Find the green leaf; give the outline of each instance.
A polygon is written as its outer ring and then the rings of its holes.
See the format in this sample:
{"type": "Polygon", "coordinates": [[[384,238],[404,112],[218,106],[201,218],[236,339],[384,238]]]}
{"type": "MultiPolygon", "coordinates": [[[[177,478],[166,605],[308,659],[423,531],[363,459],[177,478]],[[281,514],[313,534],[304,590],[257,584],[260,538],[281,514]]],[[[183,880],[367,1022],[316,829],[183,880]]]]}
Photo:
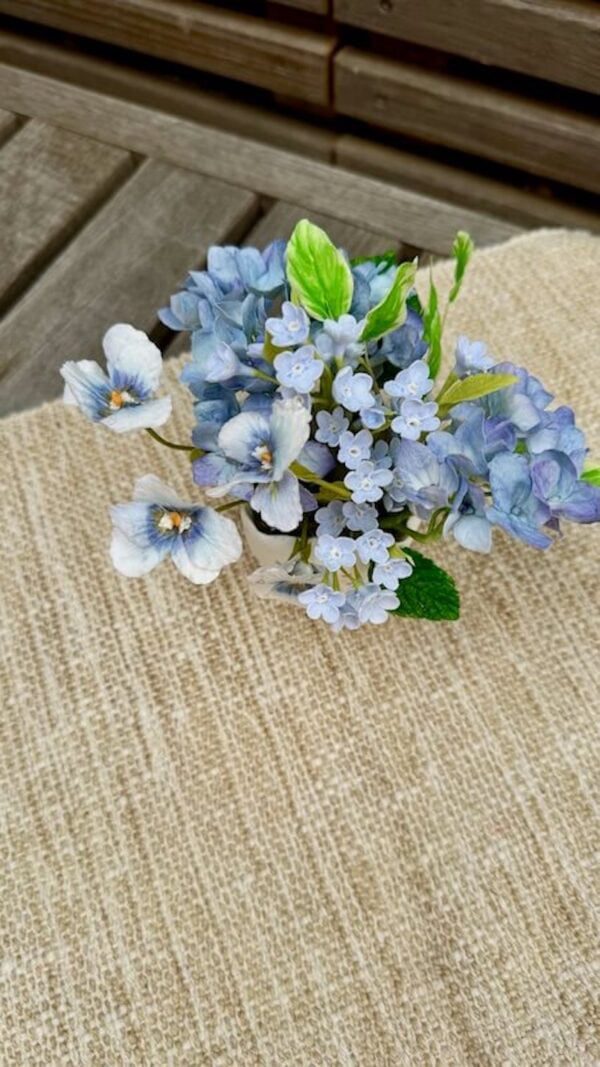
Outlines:
{"type": "Polygon", "coordinates": [[[408,297],[406,302],[409,309],[416,313],[421,317],[423,317],[424,311],[419,297],[416,291],[413,291],[408,297]]]}
{"type": "Polygon", "coordinates": [[[460,291],[468,263],[474,250],[474,245],[472,240],[468,234],[463,231],[459,231],[456,236],[453,245],[452,251],[455,262],[454,283],[448,298],[448,302],[451,303],[456,299],[460,291]]]}
{"type": "Polygon", "coordinates": [[[460,617],[460,597],[453,578],[431,560],[413,549],[402,549],[413,562],[413,571],[411,576],[401,581],[397,590],[400,606],[391,613],[402,617],[420,618],[436,621],[454,621],[460,617]]]}
{"type": "Polygon", "coordinates": [[[384,298],[368,312],[360,340],[365,341],[374,341],[400,327],[406,318],[406,302],[409,291],[413,287],[416,271],[416,262],[406,262],[399,265],[390,288],[384,298]]]}
{"type": "Polygon", "coordinates": [[[507,374],[494,374],[482,373],[472,375],[464,379],[453,382],[437,399],[438,405],[446,407],[450,407],[460,403],[475,400],[483,396],[513,385],[518,379],[515,375],[507,374]]]}
{"type": "Polygon", "coordinates": [[[600,486],[600,468],[594,468],[584,471],[580,476],[580,480],[584,481],[591,484],[595,486],[600,486]]]}
{"type": "Polygon", "coordinates": [[[442,319],[439,312],[438,295],[431,276],[428,301],[423,317],[424,331],[424,338],[429,348],[427,359],[431,378],[435,379],[440,369],[442,357],[442,319]]]}
{"type": "Polygon", "coordinates": [[[353,293],[353,280],[349,263],[321,228],[304,219],[297,223],[287,247],[287,275],[295,296],[312,317],[321,321],[329,318],[336,319],[349,311],[353,293]]]}
{"type": "Polygon", "coordinates": [[[394,265],[397,263],[397,254],[396,250],[392,249],[381,254],[355,257],[351,259],[351,266],[357,266],[363,263],[369,262],[375,265],[385,264],[387,268],[394,265]]]}

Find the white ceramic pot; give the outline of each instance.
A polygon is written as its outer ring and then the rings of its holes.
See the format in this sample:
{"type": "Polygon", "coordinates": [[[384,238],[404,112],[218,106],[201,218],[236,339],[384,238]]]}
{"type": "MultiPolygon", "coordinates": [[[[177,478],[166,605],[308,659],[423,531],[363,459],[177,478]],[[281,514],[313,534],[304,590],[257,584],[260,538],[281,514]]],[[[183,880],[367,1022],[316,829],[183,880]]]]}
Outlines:
{"type": "Polygon", "coordinates": [[[241,522],[245,540],[249,549],[259,566],[266,567],[287,562],[292,553],[296,539],[293,535],[283,534],[267,534],[257,528],[254,522],[249,508],[244,507],[241,512],[241,522]]]}

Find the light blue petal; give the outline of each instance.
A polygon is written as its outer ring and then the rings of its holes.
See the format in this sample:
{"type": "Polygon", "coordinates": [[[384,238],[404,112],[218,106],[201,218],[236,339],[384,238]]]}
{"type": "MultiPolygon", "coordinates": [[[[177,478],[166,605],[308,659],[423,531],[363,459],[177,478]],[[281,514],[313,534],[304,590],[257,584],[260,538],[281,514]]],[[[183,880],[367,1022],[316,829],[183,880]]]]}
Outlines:
{"type": "Polygon", "coordinates": [[[121,323],[111,326],[104,336],[103,346],[106,357],[109,377],[119,388],[128,383],[136,383],[138,393],[145,395],[152,393],[158,388],[162,371],[162,357],[159,349],[148,338],[144,332],[136,329],[130,325],[121,323]]]}
{"type": "Polygon", "coordinates": [[[65,389],[65,402],[69,404],[76,404],[87,417],[94,421],[99,421],[104,415],[107,404],[107,395],[109,388],[108,379],[101,367],[96,362],[85,360],[77,362],[70,361],[63,364],[60,372],[66,384],[65,389]]]}
{"type": "Polygon", "coordinates": [[[171,396],[167,396],[147,401],[137,405],[125,406],[103,419],[103,424],[116,432],[120,433],[142,428],[149,428],[163,425],[170,417],[172,406],[171,396]]]}
{"type": "Polygon", "coordinates": [[[302,510],[298,480],[288,470],[279,481],[260,486],[255,491],[251,499],[251,505],[254,510],[258,511],[264,522],[271,527],[282,532],[289,532],[297,528],[302,518],[302,510]]]}

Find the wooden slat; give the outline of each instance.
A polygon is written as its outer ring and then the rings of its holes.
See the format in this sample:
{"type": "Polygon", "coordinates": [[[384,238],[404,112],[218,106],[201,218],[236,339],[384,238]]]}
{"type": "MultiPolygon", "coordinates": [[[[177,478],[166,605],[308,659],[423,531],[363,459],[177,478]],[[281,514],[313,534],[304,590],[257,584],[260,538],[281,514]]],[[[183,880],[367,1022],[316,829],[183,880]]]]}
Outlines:
{"type": "Polygon", "coordinates": [[[334,13],[338,21],[466,57],[592,92],[600,90],[600,6],[596,0],[419,0],[416,7],[413,0],[335,0],[334,13]]]}
{"type": "Polygon", "coordinates": [[[127,152],[49,125],[34,119],[17,132],[0,150],[0,228],[2,253],[0,257],[0,309],[8,304],[41,266],[69,237],[110,191],[121,181],[131,168],[132,160],[127,152]]]}
{"type": "Polygon", "coordinates": [[[0,97],[10,109],[46,118],[74,130],[94,129],[97,136],[149,155],[176,161],[181,165],[218,177],[226,174],[229,181],[244,187],[250,182],[257,193],[295,203],[310,211],[322,212],[384,235],[387,243],[395,239],[442,254],[447,253],[457,229],[469,229],[478,245],[492,244],[519,233],[520,227],[407,190],[273,148],[129,103],[0,64],[0,97]]]}
{"type": "Polygon", "coordinates": [[[20,34],[0,30],[0,60],[29,70],[156,108],[224,130],[237,133],[326,161],[333,158],[334,135],[328,131],[287,115],[283,116],[273,111],[247,103],[222,93],[204,90],[197,83],[198,76],[191,72],[188,80],[135,69],[120,62],[20,34]]]}
{"type": "Polygon", "coordinates": [[[0,12],[178,62],[209,72],[279,92],[316,104],[325,105],[329,102],[329,63],[334,44],[332,37],[191,0],[89,0],[84,4],[79,0],[0,0],[0,12]]]}
{"type": "Polygon", "coordinates": [[[0,414],[30,406],[60,392],[59,365],[66,359],[101,358],[100,340],[106,328],[116,321],[128,321],[149,332],[156,323],[156,312],[180,284],[189,268],[202,265],[208,244],[237,239],[246,231],[259,207],[254,194],[160,162],[147,161],[52,264],[0,324],[0,414]]]}
{"type": "Polygon", "coordinates": [[[351,135],[342,135],[337,138],[335,152],[336,162],[343,166],[390,181],[410,185],[420,191],[435,196],[443,195],[455,203],[486,211],[526,227],[547,226],[600,230],[600,214],[574,205],[548,193],[544,194],[526,190],[480,174],[351,135]]]}
{"type": "Polygon", "coordinates": [[[276,238],[288,239],[297,222],[309,214],[312,222],[322,227],[337,245],[346,249],[352,256],[374,254],[382,251],[382,239],[381,235],[346,222],[342,222],[328,215],[312,211],[280,200],[271,207],[246,236],[245,243],[261,248],[276,238]]]}
{"type": "Polygon", "coordinates": [[[14,115],[6,111],[0,110],[0,145],[14,133],[18,125],[17,117],[14,115]]]}
{"type": "Polygon", "coordinates": [[[329,9],[329,0],[276,0],[277,3],[303,10],[316,14],[324,15],[328,13],[329,9]]]}
{"type": "Polygon", "coordinates": [[[345,47],[335,58],[335,110],[386,128],[485,157],[594,192],[600,191],[600,170],[598,163],[600,144],[600,123],[585,115],[441,73],[433,72],[345,47]]]}

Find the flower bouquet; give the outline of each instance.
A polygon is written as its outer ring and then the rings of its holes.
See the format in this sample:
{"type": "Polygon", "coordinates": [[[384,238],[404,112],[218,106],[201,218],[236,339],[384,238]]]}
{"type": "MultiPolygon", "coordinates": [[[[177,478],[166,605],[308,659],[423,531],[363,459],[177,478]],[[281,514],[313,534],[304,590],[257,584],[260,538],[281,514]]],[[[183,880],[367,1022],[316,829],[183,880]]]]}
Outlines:
{"type": "Polygon", "coordinates": [[[559,534],[560,519],[589,523],[600,519],[600,470],[583,470],[587,446],[570,407],[550,407],[553,398],[538,379],[513,363],[495,362],[482,341],[459,337],[450,374],[440,381],[443,328],[447,310],[458,296],[473,247],[468,235],[459,232],[453,245],[454,279],[443,311],[432,279],[423,305],[414,287],[416,262],[397,263],[394,253],[353,260],[318,227],[303,219],[288,241],[274,241],[262,253],[255,248],[212,247],[204,271],[194,271],[159,316],[168,328],[191,332],[191,358],[180,377],[192,394],[196,420],[190,444],[171,443],[157,431],[171,415],[171,397],[156,397],[162,370],[161,352],[142,332],[121,323],[110,328],[104,338],[107,372],[90,360],[64,363],[65,399],[116,433],[144,428],[158,442],[181,451],[190,462],[192,479],[212,505],[183,499],[151,474],[135,484],[133,501],[113,506],[112,562],[123,576],[141,577],[169,556],[186,579],[207,585],[242,554],[241,538],[232,515],[237,507],[259,566],[249,577],[256,594],[290,602],[338,630],[386,622],[391,615],[451,620],[459,616],[459,596],[452,578],[426,555],[427,543],[450,537],[467,550],[488,553],[497,528],[531,546],[545,550],[559,534]]]}

